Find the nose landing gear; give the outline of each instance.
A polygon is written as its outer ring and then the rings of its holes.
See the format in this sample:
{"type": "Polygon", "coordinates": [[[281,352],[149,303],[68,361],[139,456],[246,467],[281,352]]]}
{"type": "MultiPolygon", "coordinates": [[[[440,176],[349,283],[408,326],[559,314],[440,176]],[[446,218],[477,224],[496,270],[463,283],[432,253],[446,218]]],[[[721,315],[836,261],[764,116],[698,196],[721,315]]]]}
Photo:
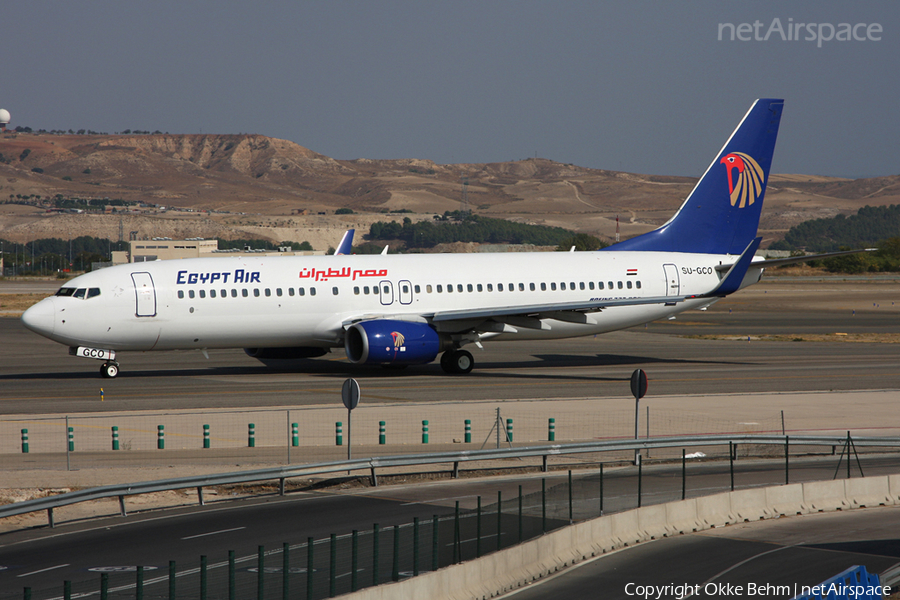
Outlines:
{"type": "Polygon", "coordinates": [[[100,373],[103,378],[114,378],[118,375],[119,369],[119,364],[114,361],[108,361],[103,364],[100,368],[100,373]]]}

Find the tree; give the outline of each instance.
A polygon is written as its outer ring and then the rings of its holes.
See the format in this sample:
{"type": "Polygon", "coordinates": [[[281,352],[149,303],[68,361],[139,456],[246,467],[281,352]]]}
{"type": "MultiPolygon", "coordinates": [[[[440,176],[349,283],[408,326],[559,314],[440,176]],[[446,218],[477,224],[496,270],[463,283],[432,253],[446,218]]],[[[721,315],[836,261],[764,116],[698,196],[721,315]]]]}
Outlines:
{"type": "Polygon", "coordinates": [[[354,214],[354,212],[352,209],[344,207],[345,208],[340,208],[335,211],[336,216],[337,215],[348,214],[354,214]]]}
{"type": "Polygon", "coordinates": [[[580,233],[561,241],[557,248],[557,251],[569,251],[573,245],[576,251],[594,251],[608,246],[609,244],[594,236],[588,234],[580,233]]]}

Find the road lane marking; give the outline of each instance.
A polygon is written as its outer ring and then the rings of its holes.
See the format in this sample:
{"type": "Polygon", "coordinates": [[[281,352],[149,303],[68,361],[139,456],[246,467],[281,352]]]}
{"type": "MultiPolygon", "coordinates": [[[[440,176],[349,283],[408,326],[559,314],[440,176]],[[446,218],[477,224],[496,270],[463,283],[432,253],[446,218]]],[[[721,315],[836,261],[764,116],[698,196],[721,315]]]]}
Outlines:
{"type": "Polygon", "coordinates": [[[63,564],[31,572],[18,575],[16,576],[19,578],[41,573],[69,566],[71,565],[67,563],[68,564],[63,564]]]}
{"type": "Polygon", "coordinates": [[[181,538],[182,541],[187,540],[203,537],[209,536],[241,530],[246,529],[246,527],[238,527],[234,528],[205,533],[181,538]]]}

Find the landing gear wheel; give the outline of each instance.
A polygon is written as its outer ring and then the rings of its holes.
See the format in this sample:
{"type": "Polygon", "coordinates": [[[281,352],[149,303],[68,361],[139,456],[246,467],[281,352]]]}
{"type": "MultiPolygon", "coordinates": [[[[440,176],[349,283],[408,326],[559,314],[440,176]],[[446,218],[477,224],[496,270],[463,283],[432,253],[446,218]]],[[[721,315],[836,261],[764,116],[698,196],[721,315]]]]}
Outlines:
{"type": "Polygon", "coordinates": [[[108,362],[103,364],[100,369],[101,376],[104,378],[114,378],[118,375],[119,367],[117,363],[108,362]]]}
{"type": "Polygon", "coordinates": [[[470,372],[474,365],[474,358],[468,351],[462,350],[453,350],[443,353],[441,360],[441,366],[444,371],[451,374],[466,374],[470,372]]]}

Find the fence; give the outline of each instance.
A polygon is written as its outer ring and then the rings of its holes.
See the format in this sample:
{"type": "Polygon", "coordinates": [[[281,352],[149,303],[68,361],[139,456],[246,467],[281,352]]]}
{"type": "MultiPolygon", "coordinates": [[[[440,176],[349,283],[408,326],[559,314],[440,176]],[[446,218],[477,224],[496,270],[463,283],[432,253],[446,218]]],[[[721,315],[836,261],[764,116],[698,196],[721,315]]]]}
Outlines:
{"type": "MultiPolygon", "coordinates": [[[[273,410],[178,411],[161,413],[109,413],[52,417],[20,416],[0,418],[0,468],[71,468],[112,465],[226,464],[236,460],[264,464],[287,464],[346,458],[348,446],[356,457],[500,446],[554,441],[565,442],[606,439],[628,439],[634,436],[634,413],[630,407],[610,407],[611,402],[597,400],[595,410],[586,410],[584,401],[493,403],[461,403],[361,406],[353,412],[351,431],[344,408],[308,407],[273,410]]],[[[749,433],[782,433],[782,420],[779,414],[718,417],[667,409],[642,410],[641,436],[749,433]]]]}

